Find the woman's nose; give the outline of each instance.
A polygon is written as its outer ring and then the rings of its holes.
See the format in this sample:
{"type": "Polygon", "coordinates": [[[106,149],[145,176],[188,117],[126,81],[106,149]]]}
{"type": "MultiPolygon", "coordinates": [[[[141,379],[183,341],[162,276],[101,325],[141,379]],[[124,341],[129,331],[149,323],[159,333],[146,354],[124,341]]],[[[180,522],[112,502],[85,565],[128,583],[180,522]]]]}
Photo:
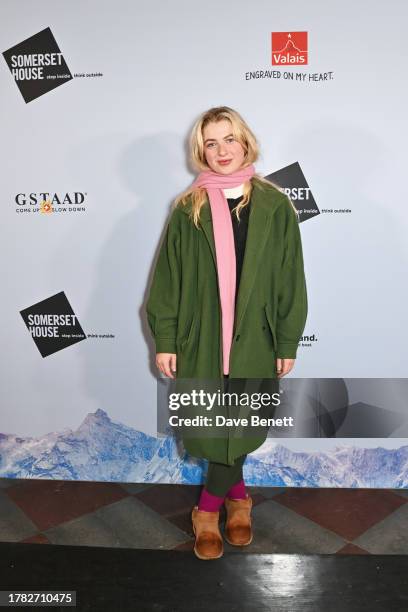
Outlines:
{"type": "Polygon", "coordinates": [[[225,155],[226,151],[226,148],[224,143],[220,144],[219,143],[218,150],[218,154],[221,155],[225,155]]]}

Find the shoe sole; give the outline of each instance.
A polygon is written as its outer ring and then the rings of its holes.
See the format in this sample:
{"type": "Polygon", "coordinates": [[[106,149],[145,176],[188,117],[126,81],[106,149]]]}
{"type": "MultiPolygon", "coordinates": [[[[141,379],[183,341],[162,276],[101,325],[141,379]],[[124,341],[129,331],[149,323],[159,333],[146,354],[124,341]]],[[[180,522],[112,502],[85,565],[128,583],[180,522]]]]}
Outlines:
{"type": "MultiPolygon", "coordinates": [[[[220,554],[216,556],[208,557],[203,556],[199,554],[195,546],[194,545],[194,549],[193,549],[196,556],[198,558],[201,560],[215,560],[222,557],[224,553],[223,549],[220,554]]],[[[196,536],[196,532],[193,523],[193,528],[194,536],[196,536]]]]}
{"type": "Polygon", "coordinates": [[[195,547],[193,549],[196,556],[198,558],[201,560],[215,560],[223,556],[223,550],[218,556],[210,557],[205,557],[200,555],[197,551],[195,547]]]}
{"type": "Polygon", "coordinates": [[[252,534],[250,540],[244,543],[240,543],[240,544],[232,542],[227,538],[225,534],[224,533],[224,537],[227,542],[233,546],[247,546],[251,543],[253,539],[253,535],[252,534]]]}

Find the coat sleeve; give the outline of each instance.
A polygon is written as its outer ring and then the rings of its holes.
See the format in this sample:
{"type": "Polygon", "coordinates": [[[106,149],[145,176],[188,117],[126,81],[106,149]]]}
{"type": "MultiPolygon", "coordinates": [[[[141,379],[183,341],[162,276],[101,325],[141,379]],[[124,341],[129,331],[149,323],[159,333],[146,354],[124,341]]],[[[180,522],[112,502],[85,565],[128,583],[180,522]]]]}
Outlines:
{"type": "Polygon", "coordinates": [[[302,336],[306,321],[308,304],[301,237],[297,215],[290,202],[286,199],[285,205],[286,222],[284,244],[284,253],[280,277],[278,301],[276,333],[277,337],[277,357],[295,359],[299,342],[302,336]]]}
{"type": "Polygon", "coordinates": [[[172,213],[167,226],[164,238],[161,244],[146,305],[148,323],[156,345],[156,352],[176,353],[176,340],[180,295],[181,271],[180,248],[180,221],[179,212],[176,208],[172,213]]]}

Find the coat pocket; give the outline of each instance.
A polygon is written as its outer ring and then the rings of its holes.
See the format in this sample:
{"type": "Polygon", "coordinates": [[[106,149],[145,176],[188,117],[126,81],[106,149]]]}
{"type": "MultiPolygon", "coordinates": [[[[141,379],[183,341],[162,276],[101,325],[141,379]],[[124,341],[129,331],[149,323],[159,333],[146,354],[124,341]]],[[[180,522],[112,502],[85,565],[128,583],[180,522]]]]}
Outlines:
{"type": "Polygon", "coordinates": [[[264,308],[267,322],[272,336],[273,344],[275,352],[277,351],[277,342],[275,329],[273,324],[272,317],[269,306],[268,304],[265,304],[264,308]]]}
{"type": "Polygon", "coordinates": [[[182,353],[186,347],[190,342],[193,336],[194,331],[197,320],[197,314],[195,314],[190,325],[190,327],[187,336],[183,338],[180,343],[180,349],[182,353]]]}

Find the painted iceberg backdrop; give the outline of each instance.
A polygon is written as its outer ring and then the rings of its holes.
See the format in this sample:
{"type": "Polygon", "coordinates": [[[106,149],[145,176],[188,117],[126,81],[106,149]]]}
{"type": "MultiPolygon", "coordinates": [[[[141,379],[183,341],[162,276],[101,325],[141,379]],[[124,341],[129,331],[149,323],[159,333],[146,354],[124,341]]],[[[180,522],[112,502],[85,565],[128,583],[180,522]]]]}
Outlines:
{"type": "MultiPolygon", "coordinates": [[[[197,484],[204,481],[207,461],[189,456],[182,447],[182,443],[173,436],[157,438],[112,420],[104,410],[99,409],[94,413],[90,413],[76,430],[66,429],[39,437],[22,437],[12,434],[0,434],[0,477],[122,482],[138,482],[197,484]]],[[[248,456],[244,465],[244,476],[248,485],[259,486],[382,488],[404,488],[408,486],[408,445],[394,449],[339,446],[327,451],[293,451],[269,437],[262,446],[248,456]]]]}

